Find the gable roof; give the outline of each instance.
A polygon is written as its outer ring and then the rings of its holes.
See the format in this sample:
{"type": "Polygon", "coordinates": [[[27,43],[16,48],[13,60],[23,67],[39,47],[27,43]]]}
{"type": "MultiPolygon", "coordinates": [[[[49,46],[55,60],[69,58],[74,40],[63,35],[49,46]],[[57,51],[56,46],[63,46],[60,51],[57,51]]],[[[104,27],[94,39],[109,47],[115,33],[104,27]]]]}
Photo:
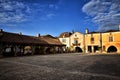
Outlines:
{"type": "Polygon", "coordinates": [[[11,44],[9,43],[14,44],[23,44],[36,45],[56,45],[63,46],[59,40],[60,39],[53,37],[49,36],[45,36],[41,37],[43,36],[38,37],[25,35],[15,33],[11,33],[2,31],[0,31],[0,42],[3,43],[11,44]]]}
{"type": "Polygon", "coordinates": [[[52,36],[53,37],[49,36],[40,36],[42,37],[38,37],[38,39],[42,40],[48,43],[48,45],[52,45],[61,46],[66,46],[62,44],[59,40],[59,39],[52,36]]]}
{"type": "Polygon", "coordinates": [[[32,36],[23,35],[14,33],[4,32],[0,32],[0,42],[5,43],[9,43],[22,44],[39,44],[44,45],[42,44],[47,44],[45,41],[39,40],[36,38],[32,36]]]}
{"type": "Polygon", "coordinates": [[[65,33],[61,33],[59,37],[59,38],[68,37],[69,37],[73,34],[70,32],[63,32],[65,33]]]}

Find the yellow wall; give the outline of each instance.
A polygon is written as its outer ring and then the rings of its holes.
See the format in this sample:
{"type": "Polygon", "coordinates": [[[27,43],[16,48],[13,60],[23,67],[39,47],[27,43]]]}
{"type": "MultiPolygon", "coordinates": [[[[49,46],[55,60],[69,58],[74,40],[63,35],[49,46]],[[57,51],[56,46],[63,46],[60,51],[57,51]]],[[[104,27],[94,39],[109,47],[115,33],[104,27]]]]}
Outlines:
{"type": "Polygon", "coordinates": [[[91,51],[94,52],[94,48],[92,47],[96,46],[100,47],[100,33],[93,33],[89,34],[86,34],[85,37],[85,49],[88,54],[88,46],[91,46],[91,51]],[[91,38],[94,38],[94,41],[91,41],[91,38]]]}
{"type": "Polygon", "coordinates": [[[87,46],[88,45],[100,45],[100,33],[97,33],[93,34],[87,34],[86,33],[85,38],[86,42],[85,40],[87,46]],[[92,44],[91,40],[91,36],[92,37],[94,38],[94,42],[92,44]]]}
{"type": "MultiPolygon", "coordinates": [[[[93,49],[93,46],[98,45],[100,48],[102,44],[102,51],[103,53],[107,53],[109,47],[112,46],[116,47],[117,49],[117,53],[120,53],[120,31],[117,32],[111,32],[101,33],[103,35],[100,36],[100,33],[94,33],[88,34],[85,35],[85,39],[86,53],[88,50],[88,46],[92,46],[93,49]],[[113,37],[113,41],[111,43],[109,40],[109,36],[112,36],[113,37]],[[94,39],[94,43],[91,42],[91,37],[95,38],[94,39]],[[102,43],[100,43],[100,38],[102,39],[102,43]],[[103,47],[104,45],[105,49],[104,51],[103,47]],[[101,37],[102,37],[103,38],[101,38],[101,37]]],[[[100,50],[99,49],[99,51],[100,51],[100,50]]]]}
{"type": "Polygon", "coordinates": [[[105,46],[105,50],[107,53],[108,48],[111,46],[113,46],[117,48],[117,52],[120,53],[120,31],[116,32],[113,32],[109,33],[111,32],[105,33],[103,33],[102,36],[102,45],[105,46]],[[109,36],[113,36],[113,42],[109,42],[109,36]]]}

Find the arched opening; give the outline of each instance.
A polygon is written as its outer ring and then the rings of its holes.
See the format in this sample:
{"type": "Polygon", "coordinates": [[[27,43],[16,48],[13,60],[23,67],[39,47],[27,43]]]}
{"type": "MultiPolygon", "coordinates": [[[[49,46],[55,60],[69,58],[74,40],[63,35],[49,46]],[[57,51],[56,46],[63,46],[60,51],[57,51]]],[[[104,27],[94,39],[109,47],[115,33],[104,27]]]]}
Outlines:
{"type": "Polygon", "coordinates": [[[75,52],[83,52],[81,48],[80,47],[76,47],[75,50],[75,52]]]}
{"type": "Polygon", "coordinates": [[[113,46],[110,46],[107,51],[108,52],[117,52],[117,48],[113,46]]]}
{"type": "Polygon", "coordinates": [[[6,47],[5,47],[3,52],[3,56],[14,56],[15,52],[14,51],[14,47],[10,46],[6,47]]]}
{"type": "Polygon", "coordinates": [[[24,49],[24,55],[31,55],[32,54],[32,50],[31,46],[25,46],[24,49]]]}
{"type": "Polygon", "coordinates": [[[51,52],[51,48],[48,47],[46,50],[46,53],[50,54],[49,53],[51,52]]]}
{"type": "Polygon", "coordinates": [[[42,46],[36,46],[35,49],[35,54],[44,54],[44,47],[42,46]]]}

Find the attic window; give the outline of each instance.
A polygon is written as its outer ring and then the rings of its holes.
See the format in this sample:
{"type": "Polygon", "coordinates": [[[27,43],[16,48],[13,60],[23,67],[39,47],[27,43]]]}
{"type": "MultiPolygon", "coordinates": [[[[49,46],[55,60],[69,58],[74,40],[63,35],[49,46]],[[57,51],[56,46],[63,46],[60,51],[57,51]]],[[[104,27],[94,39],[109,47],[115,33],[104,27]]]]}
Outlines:
{"type": "Polygon", "coordinates": [[[91,37],[91,42],[94,43],[94,37],[91,37]]]}
{"type": "Polygon", "coordinates": [[[109,42],[113,42],[113,36],[109,36],[109,42]]]}

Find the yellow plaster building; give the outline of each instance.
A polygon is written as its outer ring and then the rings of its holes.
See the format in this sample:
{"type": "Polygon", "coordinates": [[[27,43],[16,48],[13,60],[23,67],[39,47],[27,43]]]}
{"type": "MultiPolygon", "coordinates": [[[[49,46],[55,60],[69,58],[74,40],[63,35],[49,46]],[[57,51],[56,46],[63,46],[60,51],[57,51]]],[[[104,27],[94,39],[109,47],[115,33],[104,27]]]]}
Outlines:
{"type": "Polygon", "coordinates": [[[120,31],[109,31],[111,32],[102,33],[102,51],[105,52],[115,52],[120,53],[120,31]]]}
{"type": "Polygon", "coordinates": [[[100,35],[102,34],[99,33],[87,33],[89,34],[85,34],[85,47],[86,53],[90,53],[99,52],[99,48],[101,47],[100,39],[100,35]]]}
{"type": "Polygon", "coordinates": [[[102,33],[98,32],[93,32],[89,33],[89,32],[87,29],[85,36],[85,49],[86,51],[84,52],[89,53],[108,53],[115,52],[120,53],[120,30],[112,30],[105,32],[102,33]]]}

